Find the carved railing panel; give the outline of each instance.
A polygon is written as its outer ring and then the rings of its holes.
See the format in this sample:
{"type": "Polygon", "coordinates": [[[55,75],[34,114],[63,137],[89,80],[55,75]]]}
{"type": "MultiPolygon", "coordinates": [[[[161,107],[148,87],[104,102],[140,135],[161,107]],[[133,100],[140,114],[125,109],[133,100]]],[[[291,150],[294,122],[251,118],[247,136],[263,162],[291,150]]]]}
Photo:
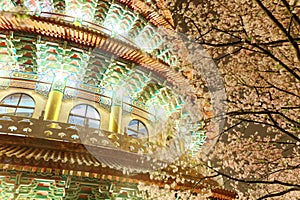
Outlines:
{"type": "Polygon", "coordinates": [[[137,153],[141,155],[151,153],[155,148],[149,148],[155,146],[148,141],[146,141],[129,136],[97,129],[88,128],[74,125],[73,124],[49,121],[45,120],[25,117],[6,115],[0,115],[0,134],[14,135],[21,137],[26,137],[39,138],[59,141],[66,142],[78,143],[86,145],[104,147],[115,148],[129,152],[137,153]]]}

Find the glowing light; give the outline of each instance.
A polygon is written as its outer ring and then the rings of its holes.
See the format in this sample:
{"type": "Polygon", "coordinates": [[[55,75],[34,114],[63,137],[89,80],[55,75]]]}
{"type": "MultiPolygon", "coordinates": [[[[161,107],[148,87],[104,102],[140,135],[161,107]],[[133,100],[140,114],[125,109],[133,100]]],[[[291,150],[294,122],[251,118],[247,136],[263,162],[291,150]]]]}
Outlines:
{"type": "Polygon", "coordinates": [[[74,23],[76,23],[76,25],[80,24],[82,20],[88,21],[92,21],[93,19],[93,17],[86,12],[83,11],[79,8],[68,8],[70,9],[66,9],[66,15],[74,17],[75,19],[74,23]]]}
{"type": "Polygon", "coordinates": [[[27,9],[31,12],[35,13],[46,12],[52,12],[52,1],[50,0],[45,0],[41,2],[37,0],[28,0],[24,2],[25,7],[27,7],[27,9]]]}
{"type": "Polygon", "coordinates": [[[163,40],[159,34],[155,32],[155,30],[150,26],[148,25],[144,27],[143,31],[135,38],[134,39],[134,43],[140,48],[149,53],[158,48],[163,42],[163,40]]]}
{"type": "Polygon", "coordinates": [[[127,92],[126,88],[122,87],[116,87],[114,90],[114,97],[119,100],[122,100],[124,95],[125,97],[127,93],[127,92]]]}
{"type": "Polygon", "coordinates": [[[166,110],[161,106],[157,105],[153,105],[149,107],[149,112],[153,115],[155,116],[156,120],[160,120],[164,121],[167,120],[168,115],[167,114],[166,110]]]}
{"type": "Polygon", "coordinates": [[[0,10],[5,10],[3,11],[12,10],[14,8],[14,4],[10,1],[4,0],[5,1],[1,0],[0,3],[0,10]]]}
{"type": "Polygon", "coordinates": [[[112,21],[114,20],[107,19],[106,21],[105,19],[104,26],[107,30],[105,30],[106,33],[112,35],[116,35],[116,34],[118,35],[125,36],[126,32],[126,29],[120,25],[117,21],[112,21]]]}
{"type": "Polygon", "coordinates": [[[64,71],[56,71],[58,72],[53,72],[55,73],[54,82],[55,83],[59,85],[65,85],[65,82],[67,78],[69,75],[69,73],[64,71]]]}

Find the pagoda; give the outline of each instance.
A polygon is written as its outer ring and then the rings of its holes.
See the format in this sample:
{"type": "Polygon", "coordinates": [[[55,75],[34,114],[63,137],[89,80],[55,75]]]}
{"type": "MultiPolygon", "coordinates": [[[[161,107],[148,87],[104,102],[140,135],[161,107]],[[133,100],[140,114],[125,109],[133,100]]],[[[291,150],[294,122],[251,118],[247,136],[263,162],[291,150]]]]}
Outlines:
{"type": "MultiPolygon", "coordinates": [[[[172,187],[174,191],[189,191],[196,196],[200,194],[212,199],[234,199],[235,193],[222,189],[219,183],[213,180],[198,181],[203,177],[198,169],[176,166],[174,160],[188,159],[195,155],[205,142],[206,136],[204,126],[200,120],[190,120],[193,116],[188,105],[193,103],[192,97],[183,95],[178,89],[188,83],[189,77],[185,75],[178,64],[178,58],[165,42],[163,34],[158,31],[158,26],[173,31],[174,25],[170,13],[161,0],[0,0],[0,183],[0,199],[47,199],[51,200],[70,199],[152,199],[140,186],[154,185],[160,188],[172,187]],[[154,178],[158,174],[169,178],[154,178]]],[[[179,195],[169,199],[180,199],[179,195]]]]}

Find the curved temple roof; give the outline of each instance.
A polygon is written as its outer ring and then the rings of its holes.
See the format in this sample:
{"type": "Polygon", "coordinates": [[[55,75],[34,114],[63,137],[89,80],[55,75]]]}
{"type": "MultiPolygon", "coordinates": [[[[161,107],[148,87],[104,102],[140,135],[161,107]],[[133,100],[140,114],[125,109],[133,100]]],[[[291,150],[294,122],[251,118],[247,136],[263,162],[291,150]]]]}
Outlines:
{"type": "Polygon", "coordinates": [[[25,11],[27,10],[36,13],[59,13],[69,15],[73,15],[77,17],[83,17],[85,20],[92,21],[97,18],[97,15],[105,14],[105,11],[109,11],[109,7],[114,4],[115,5],[119,4],[125,10],[129,9],[133,12],[142,16],[148,21],[152,23],[156,26],[162,26],[172,29],[174,25],[170,11],[167,8],[163,0],[105,0],[97,1],[93,0],[89,1],[81,1],[75,0],[71,1],[67,0],[45,0],[41,1],[31,0],[18,1],[8,0],[1,0],[0,10],[10,11],[15,10],[21,10],[25,11]]]}

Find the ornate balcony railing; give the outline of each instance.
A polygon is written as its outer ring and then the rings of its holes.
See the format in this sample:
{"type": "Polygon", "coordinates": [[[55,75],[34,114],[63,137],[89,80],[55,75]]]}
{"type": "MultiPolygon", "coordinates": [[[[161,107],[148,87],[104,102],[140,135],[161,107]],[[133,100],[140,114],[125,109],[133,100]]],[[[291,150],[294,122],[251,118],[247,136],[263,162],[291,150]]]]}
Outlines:
{"type": "Polygon", "coordinates": [[[122,134],[115,133],[98,129],[89,128],[78,126],[73,124],[58,122],[49,121],[45,120],[18,116],[4,115],[0,115],[0,134],[10,135],[14,136],[23,137],[39,138],[49,140],[55,140],[63,142],[79,143],[85,145],[111,148],[133,153],[137,153],[140,155],[148,155],[150,152],[155,151],[153,143],[147,141],[122,134]]]}

